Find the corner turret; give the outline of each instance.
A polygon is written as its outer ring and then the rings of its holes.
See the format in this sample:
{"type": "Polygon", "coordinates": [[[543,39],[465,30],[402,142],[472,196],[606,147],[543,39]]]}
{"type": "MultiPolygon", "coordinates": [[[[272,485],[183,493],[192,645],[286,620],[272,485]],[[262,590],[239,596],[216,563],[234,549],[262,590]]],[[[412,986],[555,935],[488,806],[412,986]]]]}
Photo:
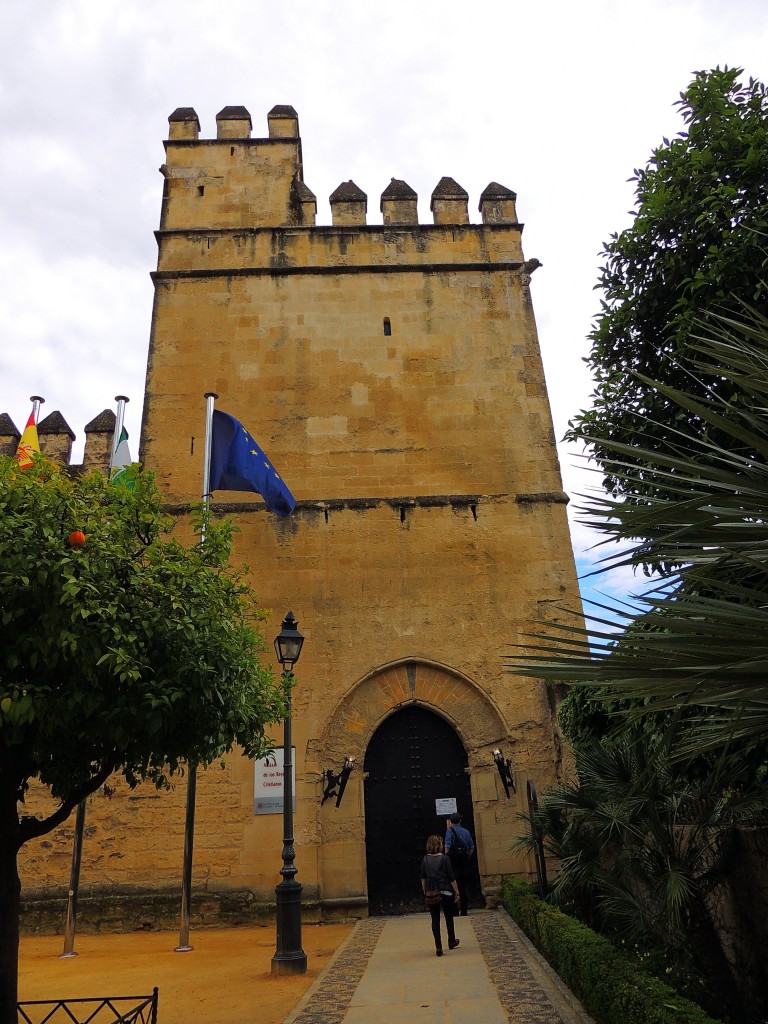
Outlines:
{"type": "Polygon", "coordinates": [[[269,137],[252,137],[252,118],[248,109],[241,105],[227,105],[216,116],[216,139],[200,138],[200,126],[195,109],[188,107],[177,108],[169,118],[169,137],[165,142],[166,158],[160,169],[165,179],[160,231],[165,232],[211,229],[217,231],[243,227],[255,229],[288,226],[315,226],[316,197],[302,187],[303,177],[301,141],[298,135],[298,117],[293,107],[286,105],[274,106],[268,115],[269,137]]]}

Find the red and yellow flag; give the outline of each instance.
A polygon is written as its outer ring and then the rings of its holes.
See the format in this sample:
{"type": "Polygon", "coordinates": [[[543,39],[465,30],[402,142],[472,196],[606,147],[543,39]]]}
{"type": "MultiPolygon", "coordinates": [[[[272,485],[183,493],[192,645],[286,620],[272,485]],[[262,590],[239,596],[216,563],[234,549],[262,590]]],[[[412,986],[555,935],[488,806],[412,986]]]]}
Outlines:
{"type": "Polygon", "coordinates": [[[39,453],[40,449],[34,410],[30,414],[30,415],[18,445],[15,457],[19,464],[20,468],[25,469],[29,468],[33,463],[32,457],[33,453],[39,453]]]}

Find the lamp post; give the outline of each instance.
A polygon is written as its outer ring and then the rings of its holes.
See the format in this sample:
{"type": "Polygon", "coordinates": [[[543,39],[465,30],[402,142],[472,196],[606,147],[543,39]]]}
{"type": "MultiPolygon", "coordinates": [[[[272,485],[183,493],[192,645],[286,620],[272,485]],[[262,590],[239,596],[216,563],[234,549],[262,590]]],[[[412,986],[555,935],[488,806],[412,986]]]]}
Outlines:
{"type": "Polygon", "coordinates": [[[283,866],[280,871],[283,880],[276,886],[276,950],[271,962],[272,973],[282,975],[307,973],[307,957],[301,945],[301,900],[302,886],[295,878],[296,874],[293,830],[292,721],[290,679],[293,667],[299,658],[304,640],[293,613],[289,611],[283,620],[281,631],[274,641],[276,656],[282,668],[284,681],[289,682],[287,711],[284,721],[283,806],[284,835],[282,853],[283,866]]]}

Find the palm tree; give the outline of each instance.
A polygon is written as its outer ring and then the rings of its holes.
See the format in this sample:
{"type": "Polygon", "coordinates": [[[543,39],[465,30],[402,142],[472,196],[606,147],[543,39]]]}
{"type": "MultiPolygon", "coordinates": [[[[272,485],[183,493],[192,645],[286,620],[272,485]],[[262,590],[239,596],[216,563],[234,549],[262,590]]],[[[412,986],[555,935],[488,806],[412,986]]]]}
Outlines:
{"type": "Polygon", "coordinates": [[[680,412],[667,426],[667,449],[601,442],[612,454],[612,467],[628,481],[654,478],[655,497],[620,499],[603,494],[588,498],[579,510],[581,522],[602,534],[601,546],[616,543],[619,549],[602,557],[597,571],[628,565],[656,576],[654,589],[619,609],[598,605],[594,629],[567,623],[547,624],[507,659],[511,672],[593,687],[607,686],[622,697],[638,702],[633,715],[657,712],[685,716],[689,726],[677,752],[682,756],[731,749],[766,738],[768,728],[768,318],[747,311],[741,321],[721,318],[690,341],[700,370],[730,382],[727,398],[711,390],[708,400],[643,378],[644,384],[665,396],[680,412]],[[625,628],[617,638],[615,622],[617,615],[625,628]],[[716,430],[696,429],[694,422],[716,430]]]}
{"type": "Polygon", "coordinates": [[[709,897],[726,879],[738,825],[753,814],[754,803],[739,792],[740,774],[732,761],[706,777],[689,778],[682,763],[669,755],[674,748],[674,729],[654,739],[637,726],[626,729],[612,741],[585,743],[577,753],[578,781],[561,785],[544,796],[537,813],[523,816],[528,832],[515,844],[529,849],[540,838],[561,864],[550,897],[554,903],[572,905],[577,916],[595,928],[665,950],[669,958],[696,971],[713,1013],[738,1016],[742,1000],[712,917],[709,897]]]}

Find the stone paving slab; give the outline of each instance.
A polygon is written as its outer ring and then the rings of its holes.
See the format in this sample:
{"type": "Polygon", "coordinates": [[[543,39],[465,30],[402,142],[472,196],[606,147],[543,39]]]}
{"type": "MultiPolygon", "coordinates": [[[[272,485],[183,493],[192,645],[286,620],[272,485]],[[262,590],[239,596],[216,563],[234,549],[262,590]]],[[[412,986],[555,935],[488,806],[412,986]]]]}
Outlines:
{"type": "Polygon", "coordinates": [[[563,1024],[593,1024],[578,1002],[531,945],[503,910],[478,912],[456,920],[456,932],[461,947],[436,957],[427,913],[391,918],[372,918],[360,922],[324,972],[284,1024],[438,1024],[563,1024]]]}
{"type": "Polygon", "coordinates": [[[449,1024],[479,1020],[486,1024],[507,1024],[507,1019],[486,969],[474,929],[468,918],[456,921],[456,932],[462,945],[451,952],[446,947],[442,959],[435,956],[429,917],[425,914],[389,919],[349,1005],[342,1024],[368,1024],[379,1021],[392,1021],[393,1016],[399,1021],[443,1021],[449,1024]]]}

